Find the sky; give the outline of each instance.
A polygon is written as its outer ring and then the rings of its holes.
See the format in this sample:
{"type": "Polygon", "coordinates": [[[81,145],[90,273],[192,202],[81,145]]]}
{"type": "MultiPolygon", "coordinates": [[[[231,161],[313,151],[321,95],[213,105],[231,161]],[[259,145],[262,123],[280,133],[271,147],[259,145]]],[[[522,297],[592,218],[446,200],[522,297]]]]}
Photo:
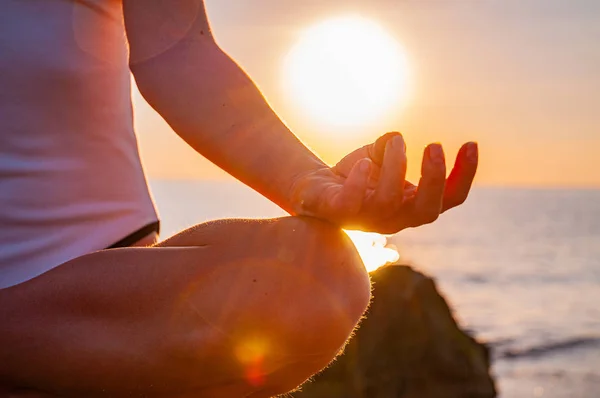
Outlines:
{"type": "MultiPolygon", "coordinates": [[[[435,0],[302,0],[206,0],[209,17],[219,45],[239,63],[258,85],[274,109],[300,139],[330,164],[357,147],[370,142],[387,131],[402,131],[407,141],[410,179],[417,180],[422,149],[429,142],[443,143],[449,158],[453,158],[461,143],[470,140],[479,141],[481,163],[476,182],[480,185],[572,187],[577,186],[600,186],[600,61],[600,2],[593,0],[482,0],[467,1],[435,0]],[[283,82],[285,57],[309,27],[324,20],[345,15],[360,15],[380,24],[404,49],[410,70],[410,91],[404,106],[396,108],[379,121],[361,127],[340,129],[321,125],[300,110],[283,82]]],[[[228,177],[185,145],[157,114],[151,110],[134,89],[136,124],[143,161],[150,178],[181,178],[224,179],[228,177]]]]}

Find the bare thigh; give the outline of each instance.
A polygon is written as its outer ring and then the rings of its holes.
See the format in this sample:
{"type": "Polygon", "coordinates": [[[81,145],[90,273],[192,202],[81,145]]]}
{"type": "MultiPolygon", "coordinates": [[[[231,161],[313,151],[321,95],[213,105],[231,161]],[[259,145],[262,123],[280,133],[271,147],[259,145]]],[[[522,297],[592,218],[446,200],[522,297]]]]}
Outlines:
{"type": "Polygon", "coordinates": [[[349,240],[341,230],[314,219],[288,217],[274,220],[224,220],[203,224],[182,232],[152,247],[113,249],[90,254],[64,264],[33,280],[0,293],[0,301],[23,303],[12,314],[28,314],[18,323],[29,336],[35,331],[36,348],[18,338],[8,342],[19,355],[10,356],[18,385],[29,389],[12,390],[3,397],[35,398],[50,397],[30,390],[51,391],[57,396],[115,397],[126,396],[169,397],[197,396],[210,397],[267,397],[267,391],[285,393],[325,366],[340,350],[368,304],[370,293],[368,277],[358,255],[349,240]],[[98,368],[106,370],[101,381],[96,375],[98,368]],[[254,361],[255,354],[260,356],[259,368],[254,361]]]}

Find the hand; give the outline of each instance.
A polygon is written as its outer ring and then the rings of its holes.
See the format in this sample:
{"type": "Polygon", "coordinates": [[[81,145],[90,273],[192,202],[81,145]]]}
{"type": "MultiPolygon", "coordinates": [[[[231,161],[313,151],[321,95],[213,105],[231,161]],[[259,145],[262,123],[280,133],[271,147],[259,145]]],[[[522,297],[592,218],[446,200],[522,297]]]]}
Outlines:
{"type": "Polygon", "coordinates": [[[405,180],[407,163],[404,139],[400,133],[389,133],[379,138],[375,143],[363,147],[349,154],[332,168],[324,167],[299,176],[293,183],[291,197],[296,215],[305,215],[324,219],[348,229],[357,229],[388,234],[394,233],[409,227],[415,227],[435,221],[442,212],[461,204],[466,200],[476,172],[478,161],[478,148],[476,143],[470,142],[463,145],[458,154],[455,165],[447,180],[444,153],[441,144],[429,144],[424,151],[420,183],[416,186],[405,180]]]}

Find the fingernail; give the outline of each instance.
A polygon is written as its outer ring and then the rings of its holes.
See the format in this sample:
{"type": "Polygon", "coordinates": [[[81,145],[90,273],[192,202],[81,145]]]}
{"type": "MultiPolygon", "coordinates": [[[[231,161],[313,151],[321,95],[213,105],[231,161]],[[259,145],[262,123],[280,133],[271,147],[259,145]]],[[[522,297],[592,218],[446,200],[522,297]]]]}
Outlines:
{"type": "Polygon", "coordinates": [[[392,139],[392,146],[395,148],[402,149],[404,153],[405,151],[406,153],[406,149],[404,140],[402,136],[397,136],[392,139]]]}
{"type": "Polygon", "coordinates": [[[466,155],[468,160],[471,162],[477,162],[478,158],[478,146],[476,142],[469,142],[467,145],[466,155]]]}
{"type": "Polygon", "coordinates": [[[371,164],[370,160],[366,159],[363,159],[361,165],[360,164],[360,169],[363,173],[367,173],[370,172],[371,164]]]}
{"type": "Polygon", "coordinates": [[[436,163],[444,163],[444,155],[443,150],[440,144],[433,144],[429,146],[429,155],[431,160],[436,163]]]}

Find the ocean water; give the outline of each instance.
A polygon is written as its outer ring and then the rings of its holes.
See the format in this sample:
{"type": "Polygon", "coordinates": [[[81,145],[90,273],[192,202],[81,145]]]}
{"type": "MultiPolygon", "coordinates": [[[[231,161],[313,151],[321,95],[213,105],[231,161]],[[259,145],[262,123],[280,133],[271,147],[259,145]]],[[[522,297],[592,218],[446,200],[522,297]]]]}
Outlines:
{"type": "MultiPolygon", "coordinates": [[[[492,346],[494,362],[493,369],[502,398],[540,397],[559,398],[600,398],[600,190],[560,190],[476,188],[466,204],[443,215],[434,224],[401,232],[387,239],[399,252],[401,262],[409,264],[435,278],[461,325],[492,346]]],[[[162,221],[162,236],[166,237],[186,227],[212,219],[228,217],[276,217],[284,213],[264,198],[238,183],[156,180],[151,184],[162,221]]]]}

